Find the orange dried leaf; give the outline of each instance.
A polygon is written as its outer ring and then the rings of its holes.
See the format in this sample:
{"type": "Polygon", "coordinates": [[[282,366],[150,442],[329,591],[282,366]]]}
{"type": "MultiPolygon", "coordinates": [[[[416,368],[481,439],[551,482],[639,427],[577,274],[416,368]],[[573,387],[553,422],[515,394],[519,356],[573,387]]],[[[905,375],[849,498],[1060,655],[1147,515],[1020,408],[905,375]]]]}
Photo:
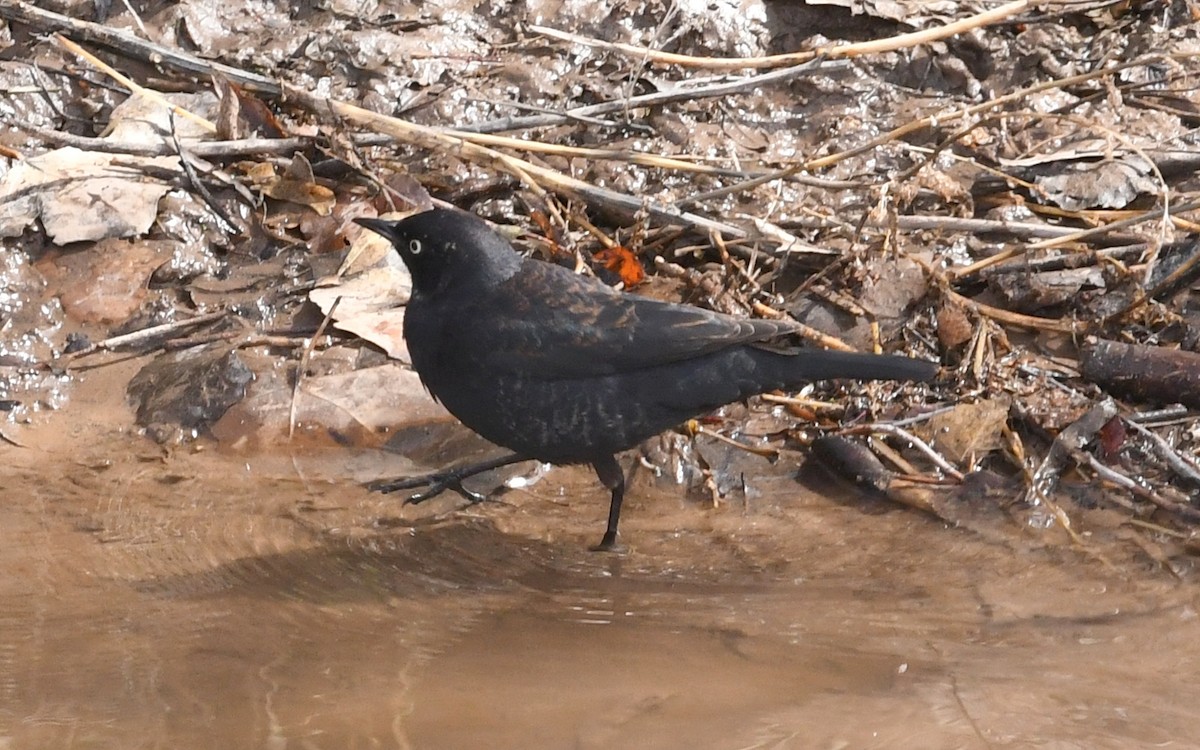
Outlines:
{"type": "Polygon", "coordinates": [[[636,255],[630,250],[623,246],[615,246],[598,251],[594,255],[594,259],[600,263],[608,270],[618,275],[626,287],[632,287],[644,281],[646,276],[644,269],[636,255]]]}

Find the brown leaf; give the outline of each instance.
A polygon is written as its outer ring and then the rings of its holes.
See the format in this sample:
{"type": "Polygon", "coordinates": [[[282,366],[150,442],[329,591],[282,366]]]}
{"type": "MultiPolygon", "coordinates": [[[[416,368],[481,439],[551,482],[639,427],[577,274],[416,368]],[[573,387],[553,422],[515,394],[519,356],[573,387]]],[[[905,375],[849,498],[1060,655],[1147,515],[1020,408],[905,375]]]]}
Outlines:
{"type": "Polygon", "coordinates": [[[337,197],[331,189],[312,183],[286,178],[277,178],[262,185],[261,189],[264,194],[274,199],[308,206],[322,216],[327,216],[331,213],[337,197]]]}
{"type": "Polygon", "coordinates": [[[943,304],[938,310],[936,319],[938,338],[944,348],[953,349],[967,342],[973,334],[973,327],[969,318],[964,310],[958,305],[943,304]]]}
{"type": "Polygon", "coordinates": [[[971,403],[960,404],[949,411],[935,415],[929,422],[927,428],[937,448],[953,463],[961,464],[999,448],[1002,444],[1002,431],[1007,422],[1009,403],[1007,399],[998,398],[971,403]]]}

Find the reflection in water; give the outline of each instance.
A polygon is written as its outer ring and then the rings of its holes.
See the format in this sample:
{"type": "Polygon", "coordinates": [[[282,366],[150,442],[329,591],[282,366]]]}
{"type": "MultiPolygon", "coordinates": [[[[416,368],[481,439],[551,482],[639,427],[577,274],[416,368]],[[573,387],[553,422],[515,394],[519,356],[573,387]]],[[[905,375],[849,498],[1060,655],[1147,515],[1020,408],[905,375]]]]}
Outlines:
{"type": "Polygon", "coordinates": [[[1198,741],[1189,688],[1163,676],[1195,673],[1200,640],[1190,588],[1124,582],[1097,565],[1040,554],[1020,556],[905,512],[869,516],[781,483],[746,508],[706,511],[682,502],[678,492],[639,488],[628,532],[634,548],[627,556],[589,554],[585,548],[606,506],[584,471],[557,470],[531,493],[516,492],[486,507],[454,512],[452,504],[412,511],[346,482],[296,481],[294,464],[262,462],[231,473],[229,458],[199,454],[141,461],[131,446],[111,465],[74,455],[50,472],[46,453],[16,458],[0,509],[0,582],[0,746],[13,748],[128,747],[674,748],[945,747],[1133,747],[1198,741]]]}

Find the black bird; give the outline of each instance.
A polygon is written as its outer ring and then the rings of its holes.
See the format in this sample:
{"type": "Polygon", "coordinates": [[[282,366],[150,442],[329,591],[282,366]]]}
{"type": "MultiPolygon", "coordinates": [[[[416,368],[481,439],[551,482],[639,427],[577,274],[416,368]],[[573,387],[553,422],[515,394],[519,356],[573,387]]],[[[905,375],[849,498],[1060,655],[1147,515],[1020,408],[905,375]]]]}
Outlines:
{"type": "Polygon", "coordinates": [[[608,522],[600,549],[614,549],[626,479],[614,455],[697,415],[762,392],[814,380],[840,378],[926,381],[937,373],[937,364],[903,357],[769,346],[771,342],[796,331],[787,322],[737,318],[688,305],[667,303],[625,293],[555,265],[522,257],[481,219],[458,210],[434,209],[397,221],[358,218],[355,222],[391,240],[412,274],[413,291],[405,313],[404,332],[414,368],[431,394],[470,429],[514,453],[491,461],[370,485],[382,492],[428,487],[408,500],[415,503],[451,488],[475,502],[483,498],[462,488],[461,479],[506,464],[533,459],[557,464],[589,463],[612,494],[608,522]]]}

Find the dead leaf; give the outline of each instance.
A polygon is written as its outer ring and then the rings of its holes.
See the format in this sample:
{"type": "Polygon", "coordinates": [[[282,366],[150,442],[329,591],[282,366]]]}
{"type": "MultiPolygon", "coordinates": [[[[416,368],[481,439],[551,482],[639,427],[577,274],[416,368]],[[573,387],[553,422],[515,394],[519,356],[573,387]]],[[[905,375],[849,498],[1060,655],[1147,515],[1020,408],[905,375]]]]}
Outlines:
{"type": "Polygon", "coordinates": [[[85,151],[72,147],[64,147],[17,163],[0,182],[0,236],[9,237],[19,236],[39,218],[47,234],[55,244],[64,245],[75,242],[144,235],[157,217],[158,201],[172,188],[170,184],[148,178],[146,172],[182,171],[177,157],[142,157],[85,151]]]}
{"type": "Polygon", "coordinates": [[[961,306],[949,304],[944,304],[938,309],[936,317],[938,338],[943,347],[947,349],[953,349],[967,342],[973,335],[973,326],[968,316],[961,306]]]}
{"type": "Polygon", "coordinates": [[[1012,160],[1002,159],[1001,164],[1041,187],[1048,200],[1065,210],[1081,210],[1098,208],[1123,209],[1140,196],[1154,194],[1161,190],[1151,163],[1139,153],[1109,148],[1104,142],[1089,142],[1052,153],[1012,160]]]}
{"type": "Polygon", "coordinates": [[[1002,431],[1007,422],[1010,402],[1003,397],[958,405],[949,411],[938,414],[930,419],[926,429],[937,449],[956,465],[963,465],[997,449],[1002,446],[1002,431]]]}
{"type": "Polygon", "coordinates": [[[325,216],[330,215],[336,202],[336,194],[328,188],[311,182],[304,182],[287,178],[279,178],[264,184],[260,188],[265,195],[274,199],[311,207],[318,215],[325,216]]]}
{"type": "Polygon", "coordinates": [[[644,281],[646,276],[644,269],[636,255],[625,246],[615,246],[602,249],[593,254],[593,258],[610,271],[618,275],[627,289],[644,281]]]}
{"type": "MultiPolygon", "coordinates": [[[[388,242],[374,233],[364,230],[359,233],[351,249],[335,276],[318,280],[316,287],[309,294],[309,299],[327,315],[337,301],[332,319],[335,327],[358,336],[380,347],[389,357],[407,362],[409,357],[403,335],[404,306],[411,295],[412,283],[408,270],[388,242]]],[[[399,214],[388,214],[383,218],[394,218],[399,214]]]]}
{"type": "MultiPolygon", "coordinates": [[[[391,242],[377,233],[361,227],[353,240],[350,249],[336,273],[337,277],[350,276],[389,261],[389,256],[394,256],[393,267],[402,268],[403,264],[394,252],[391,242]]],[[[397,221],[412,215],[412,212],[394,212],[381,215],[379,218],[386,220],[397,221]]]]}

